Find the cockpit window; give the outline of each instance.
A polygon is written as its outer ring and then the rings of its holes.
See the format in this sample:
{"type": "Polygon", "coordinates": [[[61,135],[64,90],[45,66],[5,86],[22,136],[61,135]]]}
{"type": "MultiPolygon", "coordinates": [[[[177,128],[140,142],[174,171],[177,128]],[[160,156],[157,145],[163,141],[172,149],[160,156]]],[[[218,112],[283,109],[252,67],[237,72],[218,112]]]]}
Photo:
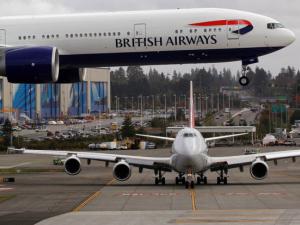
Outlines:
{"type": "Polygon", "coordinates": [[[275,29],[280,28],[284,28],[284,26],[282,24],[278,23],[268,23],[267,26],[268,29],[275,29]]]}
{"type": "Polygon", "coordinates": [[[187,137],[196,137],[196,134],[192,133],[184,133],[184,135],[182,136],[187,137]]]}

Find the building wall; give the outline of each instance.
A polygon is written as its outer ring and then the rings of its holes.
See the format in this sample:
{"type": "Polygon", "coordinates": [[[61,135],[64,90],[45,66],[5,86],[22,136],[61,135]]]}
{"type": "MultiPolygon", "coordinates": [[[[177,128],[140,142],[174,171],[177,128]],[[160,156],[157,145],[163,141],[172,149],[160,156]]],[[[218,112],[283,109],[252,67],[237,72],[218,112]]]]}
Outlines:
{"type": "Polygon", "coordinates": [[[71,84],[43,84],[39,85],[21,84],[12,84],[8,83],[6,78],[0,76],[0,111],[5,112],[24,113],[32,119],[56,119],[67,116],[80,116],[83,114],[88,114],[94,111],[98,113],[101,112],[108,112],[111,106],[110,95],[110,69],[95,68],[97,69],[87,69],[86,82],[71,84]]]}

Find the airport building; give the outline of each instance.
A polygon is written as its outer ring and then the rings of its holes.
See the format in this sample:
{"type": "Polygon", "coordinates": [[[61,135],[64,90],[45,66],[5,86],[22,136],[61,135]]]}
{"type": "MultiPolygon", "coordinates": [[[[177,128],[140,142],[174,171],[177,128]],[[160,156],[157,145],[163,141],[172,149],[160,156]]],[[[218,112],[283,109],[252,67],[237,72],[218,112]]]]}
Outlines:
{"type": "Polygon", "coordinates": [[[94,69],[88,69],[87,72],[86,81],[80,83],[68,84],[10,84],[5,77],[0,77],[0,109],[3,114],[12,113],[17,120],[20,116],[32,119],[44,119],[46,120],[70,117],[78,117],[89,114],[96,114],[105,113],[110,110],[110,70],[105,68],[98,68],[94,69]]]}

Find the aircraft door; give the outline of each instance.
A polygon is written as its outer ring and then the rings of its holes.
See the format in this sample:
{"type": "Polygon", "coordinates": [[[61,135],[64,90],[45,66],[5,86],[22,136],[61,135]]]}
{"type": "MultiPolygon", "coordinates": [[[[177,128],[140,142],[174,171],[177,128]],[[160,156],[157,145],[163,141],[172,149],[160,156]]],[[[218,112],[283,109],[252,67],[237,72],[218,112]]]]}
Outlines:
{"type": "Polygon", "coordinates": [[[228,20],[227,23],[227,35],[228,47],[230,48],[239,47],[240,45],[240,39],[239,41],[240,35],[239,31],[240,27],[239,22],[238,20],[228,20]]]}
{"type": "Polygon", "coordinates": [[[141,23],[139,24],[135,24],[134,27],[134,36],[135,38],[139,38],[139,39],[135,44],[135,48],[146,48],[146,44],[144,39],[145,39],[147,34],[145,33],[147,32],[146,28],[146,24],[145,23],[141,23]],[[140,39],[141,38],[143,39],[140,39]]]}
{"type": "Polygon", "coordinates": [[[145,38],[146,36],[146,24],[142,23],[140,24],[135,24],[134,27],[135,34],[134,35],[135,38],[145,38]]]}
{"type": "Polygon", "coordinates": [[[6,46],[6,31],[2,29],[0,29],[0,47],[2,47],[6,46]]]}

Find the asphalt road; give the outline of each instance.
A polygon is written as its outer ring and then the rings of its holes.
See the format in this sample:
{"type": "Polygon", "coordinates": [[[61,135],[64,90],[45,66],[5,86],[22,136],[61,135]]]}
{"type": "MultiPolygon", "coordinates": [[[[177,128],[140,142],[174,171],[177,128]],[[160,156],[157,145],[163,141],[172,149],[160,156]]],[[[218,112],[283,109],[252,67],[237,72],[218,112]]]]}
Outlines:
{"type": "MultiPolygon", "coordinates": [[[[216,185],[217,173],[207,172],[209,185],[201,185],[192,190],[187,190],[182,186],[174,185],[175,172],[166,174],[166,186],[154,186],[154,172],[146,170],[142,175],[134,168],[131,179],[125,182],[117,182],[112,179],[112,167],[105,168],[104,163],[95,162],[90,166],[84,165],[82,173],[77,176],[71,177],[62,172],[62,167],[53,166],[51,162],[52,158],[41,156],[19,155],[0,155],[0,162],[1,168],[18,166],[20,174],[4,174],[0,176],[15,177],[17,182],[10,184],[0,184],[0,220],[0,225],[31,225],[41,221],[39,225],[64,224],[65,220],[71,225],[82,224],[137,224],[167,224],[174,223],[179,224],[265,224],[299,224],[300,200],[300,160],[295,163],[290,160],[280,160],[279,165],[275,166],[270,162],[270,173],[268,178],[262,181],[254,181],[246,168],[243,174],[236,169],[229,171],[229,185],[216,185]],[[61,214],[65,215],[43,221],[40,220],[61,214]],[[27,173],[21,172],[27,168],[27,173]],[[5,197],[10,199],[1,201],[5,197]],[[41,169],[47,170],[41,173],[41,169]]],[[[245,147],[211,148],[210,155],[235,155],[243,153],[245,147]]],[[[125,151],[117,153],[153,156],[169,156],[169,150],[165,150],[125,151]]],[[[261,149],[265,151],[285,150],[289,148],[276,147],[261,149]]]]}

